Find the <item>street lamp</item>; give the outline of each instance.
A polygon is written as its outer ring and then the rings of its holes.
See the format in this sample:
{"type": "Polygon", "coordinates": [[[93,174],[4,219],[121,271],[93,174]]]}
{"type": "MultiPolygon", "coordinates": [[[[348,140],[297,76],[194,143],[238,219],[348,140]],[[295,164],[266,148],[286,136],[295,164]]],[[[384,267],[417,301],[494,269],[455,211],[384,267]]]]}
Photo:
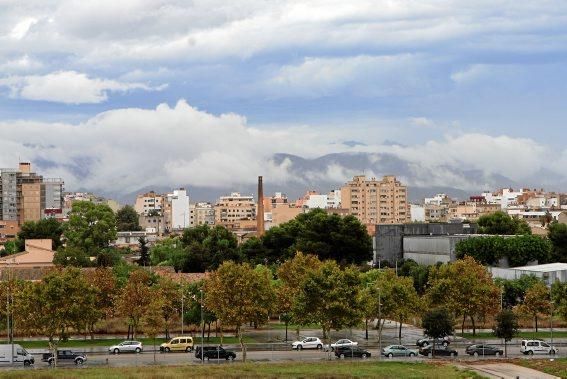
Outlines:
{"type": "Polygon", "coordinates": [[[181,288],[181,335],[183,335],[184,331],[184,298],[183,285],[181,288]]]}
{"type": "Polygon", "coordinates": [[[204,306],[203,301],[203,290],[201,287],[200,291],[201,303],[201,324],[202,328],[201,339],[201,352],[202,364],[204,364],[204,323],[203,310],[204,306]]]}

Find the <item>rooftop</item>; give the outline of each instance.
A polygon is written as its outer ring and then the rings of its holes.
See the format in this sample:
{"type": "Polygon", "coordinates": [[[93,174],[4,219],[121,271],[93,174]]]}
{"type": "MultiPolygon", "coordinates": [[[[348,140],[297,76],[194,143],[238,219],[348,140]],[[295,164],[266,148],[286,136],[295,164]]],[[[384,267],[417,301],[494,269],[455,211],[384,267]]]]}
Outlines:
{"type": "Polygon", "coordinates": [[[510,268],[514,270],[524,271],[543,272],[560,271],[567,270],[567,263],[561,263],[557,262],[559,263],[553,263],[537,265],[525,266],[520,267],[516,267],[510,268]]]}

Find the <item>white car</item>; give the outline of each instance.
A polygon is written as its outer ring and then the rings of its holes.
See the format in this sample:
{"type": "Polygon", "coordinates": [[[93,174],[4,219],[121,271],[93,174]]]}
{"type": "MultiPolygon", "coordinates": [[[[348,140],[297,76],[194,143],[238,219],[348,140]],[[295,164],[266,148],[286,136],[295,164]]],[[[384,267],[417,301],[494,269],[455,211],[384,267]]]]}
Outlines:
{"type": "MultiPolygon", "coordinates": [[[[338,347],[345,347],[358,346],[358,342],[352,341],[348,339],[341,339],[330,345],[330,350],[333,351],[338,347]]],[[[325,350],[327,351],[329,350],[329,346],[327,345],[325,345],[325,350]]]]}
{"type": "Polygon", "coordinates": [[[141,353],[143,350],[143,346],[141,342],[137,341],[124,341],[120,343],[112,346],[108,349],[110,353],[112,353],[117,354],[126,352],[141,353]]]}
{"type": "Polygon", "coordinates": [[[558,350],[556,347],[550,345],[545,342],[538,340],[522,340],[521,345],[520,351],[526,355],[541,354],[556,354],[558,350]]]}
{"type": "Polygon", "coordinates": [[[321,349],[323,348],[323,344],[319,338],[315,337],[307,337],[300,341],[296,341],[292,343],[292,349],[302,350],[303,349],[321,349]]]}

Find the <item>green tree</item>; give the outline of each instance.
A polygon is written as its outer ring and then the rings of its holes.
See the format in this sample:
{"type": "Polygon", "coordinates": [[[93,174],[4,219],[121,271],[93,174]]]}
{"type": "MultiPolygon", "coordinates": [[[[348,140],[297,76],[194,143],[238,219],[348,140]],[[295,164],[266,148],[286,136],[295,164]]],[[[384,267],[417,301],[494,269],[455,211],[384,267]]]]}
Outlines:
{"type": "Polygon", "coordinates": [[[488,315],[497,313],[499,306],[500,290],[494,283],[491,275],[485,267],[471,257],[467,256],[452,263],[444,264],[437,268],[433,268],[430,276],[431,280],[427,293],[428,300],[435,306],[442,306],[453,311],[456,316],[462,318],[461,332],[464,333],[464,324],[467,317],[471,319],[474,336],[476,331],[475,318],[484,318],[488,315]]]}
{"type": "Polygon", "coordinates": [[[161,313],[164,307],[164,300],[163,296],[159,293],[153,293],[151,300],[148,305],[147,311],[143,317],[142,322],[143,328],[146,336],[153,340],[153,354],[154,364],[156,361],[156,337],[165,326],[166,322],[162,316],[161,313]]]}
{"type": "Polygon", "coordinates": [[[57,347],[60,341],[68,339],[71,330],[81,331],[86,330],[90,317],[97,305],[95,300],[94,291],[79,269],[73,268],[64,268],[66,269],[52,271],[39,282],[27,282],[24,289],[18,293],[15,303],[17,307],[16,311],[18,328],[26,334],[40,334],[48,338],[50,348],[56,356],[57,347]]]}
{"type": "Polygon", "coordinates": [[[154,245],[150,250],[150,258],[153,266],[162,265],[169,265],[173,266],[176,272],[182,271],[184,267],[188,255],[183,244],[178,237],[170,237],[157,242],[154,245]]]}
{"type": "Polygon", "coordinates": [[[335,214],[329,214],[323,210],[317,209],[299,215],[293,220],[275,227],[270,228],[262,237],[262,243],[268,252],[266,257],[269,262],[282,261],[293,256],[298,251],[316,255],[320,260],[332,259],[340,263],[364,263],[372,259],[372,243],[365,226],[360,223],[354,216],[341,217],[335,214]]]}
{"type": "MultiPolygon", "coordinates": [[[[424,330],[424,334],[435,340],[449,336],[454,333],[453,318],[448,311],[442,308],[437,308],[432,310],[425,313],[422,318],[422,326],[424,330]]],[[[435,341],[433,346],[435,348],[435,341]]],[[[434,348],[432,351],[434,355],[434,348]]]]}
{"type": "MultiPolygon", "coordinates": [[[[208,333],[206,339],[208,342],[210,339],[210,334],[211,324],[217,321],[216,315],[206,307],[201,307],[201,290],[204,289],[204,281],[190,283],[184,287],[184,292],[186,300],[184,310],[184,321],[189,324],[198,325],[202,326],[199,328],[202,334],[202,338],[204,339],[204,333],[205,327],[208,327],[208,333]],[[203,325],[201,323],[201,311],[202,315],[203,325]]],[[[223,337],[221,328],[221,346],[223,337]]]]}
{"type": "Polygon", "coordinates": [[[511,341],[519,332],[519,327],[517,318],[516,314],[512,311],[508,309],[504,309],[496,315],[496,323],[493,329],[493,334],[499,338],[504,339],[504,343],[505,347],[504,352],[506,358],[507,356],[507,343],[511,341]]]}
{"type": "Polygon", "coordinates": [[[269,260],[268,249],[263,245],[262,240],[256,237],[252,237],[244,242],[239,246],[240,254],[242,257],[242,259],[252,264],[265,264],[269,260]]]}
{"type": "Polygon", "coordinates": [[[410,259],[403,261],[398,267],[398,274],[401,276],[411,277],[413,280],[413,284],[415,289],[419,295],[423,295],[425,293],[427,284],[429,279],[429,266],[421,265],[410,259]]]}
{"type": "Polygon", "coordinates": [[[116,214],[116,225],[118,231],[138,231],[142,230],[142,229],[139,223],[139,216],[133,207],[129,205],[125,205],[125,206],[118,210],[116,214]]]}
{"type": "Polygon", "coordinates": [[[54,255],[53,263],[60,266],[64,266],[85,267],[91,266],[91,262],[85,251],[78,247],[70,246],[66,246],[68,247],[63,247],[56,251],[54,255]]]}
{"type": "Polygon", "coordinates": [[[556,281],[552,286],[552,295],[553,305],[552,303],[554,314],[558,313],[563,320],[567,321],[567,282],[563,283],[556,281]]]}
{"type": "Polygon", "coordinates": [[[87,256],[97,256],[101,250],[109,247],[110,243],[117,239],[116,221],[114,213],[111,208],[103,204],[96,204],[86,201],[78,201],[73,203],[72,209],[69,215],[69,221],[65,224],[64,235],[66,242],[66,246],[84,251],[87,256]]]}
{"type": "Polygon", "coordinates": [[[359,323],[362,317],[362,313],[358,303],[360,286],[359,275],[358,271],[351,267],[346,267],[343,271],[335,261],[325,261],[317,270],[309,272],[306,279],[302,284],[293,305],[293,312],[297,321],[303,325],[314,323],[320,324],[324,336],[330,345],[330,330],[339,330],[345,327],[352,327],[359,323]]]}
{"type": "Polygon", "coordinates": [[[548,237],[552,244],[553,248],[552,261],[557,262],[562,262],[567,263],[567,224],[555,222],[552,222],[549,226],[548,233],[548,237]]]}
{"type": "Polygon", "coordinates": [[[226,228],[224,226],[218,225],[211,228],[207,225],[201,225],[194,228],[190,228],[185,230],[180,240],[185,249],[182,262],[182,272],[201,272],[213,270],[219,267],[222,262],[230,260],[238,262],[242,261],[239,250],[236,236],[226,228]]]}
{"type": "Polygon", "coordinates": [[[63,224],[55,219],[51,218],[35,221],[29,221],[24,223],[21,227],[18,233],[16,243],[18,251],[24,251],[25,247],[24,244],[26,239],[52,239],[52,249],[57,250],[62,245],[61,238],[63,231],[63,224]]]}
{"type": "Polygon", "coordinates": [[[145,237],[141,236],[138,240],[139,246],[140,258],[137,263],[141,266],[149,266],[151,262],[150,261],[150,257],[149,248],[147,245],[148,242],[145,237]]]}
{"type": "Polygon", "coordinates": [[[146,315],[151,298],[152,293],[150,289],[152,282],[150,275],[144,269],[139,269],[131,272],[126,285],[121,289],[116,302],[118,314],[127,318],[129,327],[132,331],[132,337],[136,339],[136,334],[142,318],[146,315]]]}
{"type": "Polygon", "coordinates": [[[524,300],[527,290],[542,280],[532,275],[523,275],[519,278],[510,280],[495,278],[495,284],[499,287],[503,289],[503,293],[502,304],[504,308],[512,308],[517,305],[521,304],[524,300]]]}
{"type": "Polygon", "coordinates": [[[511,235],[520,234],[526,235],[531,234],[531,230],[526,221],[518,218],[511,217],[507,213],[500,211],[487,215],[481,216],[478,221],[479,228],[479,232],[483,234],[511,235]]]}
{"type": "Polygon", "coordinates": [[[270,279],[264,273],[256,271],[248,264],[238,264],[228,261],[221,264],[219,268],[208,277],[205,282],[205,307],[213,312],[221,321],[223,325],[234,325],[242,351],[243,361],[246,361],[246,347],[243,341],[243,331],[242,326],[247,323],[256,321],[260,324],[266,322],[274,303],[274,293],[270,279]]]}
{"type": "Polygon", "coordinates": [[[15,240],[10,240],[12,241],[7,241],[4,245],[4,249],[0,251],[0,255],[1,257],[14,254],[18,252],[18,248],[17,244],[15,240]]]}
{"type": "Polygon", "coordinates": [[[538,319],[541,314],[549,315],[551,310],[550,295],[550,290],[543,282],[538,282],[526,291],[525,297],[523,303],[518,306],[517,309],[520,314],[530,316],[534,321],[535,331],[538,332],[538,319]]]}

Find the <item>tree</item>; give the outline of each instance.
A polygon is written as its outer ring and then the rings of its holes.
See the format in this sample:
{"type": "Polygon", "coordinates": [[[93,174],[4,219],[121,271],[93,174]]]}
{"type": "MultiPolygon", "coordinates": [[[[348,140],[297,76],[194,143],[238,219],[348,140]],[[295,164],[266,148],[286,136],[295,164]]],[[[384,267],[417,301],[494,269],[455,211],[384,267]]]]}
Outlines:
{"type": "Polygon", "coordinates": [[[420,265],[411,259],[407,259],[398,265],[398,275],[403,276],[412,277],[414,287],[419,295],[424,295],[426,288],[429,278],[429,267],[431,266],[420,265]]]}
{"type": "Polygon", "coordinates": [[[3,257],[5,256],[14,254],[18,252],[18,248],[17,244],[15,240],[12,240],[5,242],[3,250],[0,250],[0,256],[3,257]]]}
{"type": "Polygon", "coordinates": [[[274,293],[270,279],[265,273],[256,271],[248,264],[239,264],[229,261],[221,264],[219,268],[208,277],[205,282],[205,307],[213,312],[224,325],[234,325],[242,351],[243,361],[246,361],[246,347],[243,341],[243,332],[242,327],[245,323],[256,321],[260,324],[267,321],[268,316],[274,304],[274,293]]]}
{"type": "Polygon", "coordinates": [[[551,310],[550,295],[550,289],[542,282],[538,282],[527,290],[525,296],[523,303],[517,307],[519,313],[521,314],[530,316],[534,321],[535,331],[538,332],[538,318],[540,314],[549,314],[551,310]]]}
{"type": "Polygon", "coordinates": [[[95,316],[89,320],[88,329],[91,335],[91,339],[94,339],[94,327],[97,321],[101,319],[107,319],[113,316],[115,300],[118,290],[117,285],[117,281],[111,269],[103,267],[98,267],[94,270],[88,271],[84,274],[87,281],[94,290],[96,298],[96,311],[95,316]]]}
{"type": "Polygon", "coordinates": [[[239,247],[240,253],[242,259],[252,264],[261,264],[265,263],[269,258],[268,253],[268,249],[263,245],[262,240],[256,237],[253,237],[243,242],[239,247]]]}
{"type": "MultiPolygon", "coordinates": [[[[277,308],[281,315],[286,327],[286,340],[287,338],[287,330],[289,323],[294,319],[293,306],[293,300],[297,295],[303,283],[307,278],[310,273],[316,271],[320,267],[322,263],[316,256],[308,254],[306,255],[298,251],[294,257],[283,262],[277,270],[277,275],[278,281],[276,285],[276,290],[278,302],[277,308]]],[[[299,337],[299,327],[296,331],[299,337]]]]}
{"type": "Polygon", "coordinates": [[[471,320],[473,328],[473,335],[476,335],[475,317],[483,318],[498,311],[500,295],[500,290],[494,283],[491,275],[486,268],[470,256],[465,256],[465,258],[452,263],[444,264],[437,268],[432,268],[430,275],[430,286],[427,292],[427,298],[431,304],[445,307],[454,312],[457,317],[462,317],[461,333],[464,333],[464,324],[467,317],[471,320]]]}
{"type": "Polygon", "coordinates": [[[555,262],[567,262],[567,224],[555,222],[551,222],[553,223],[549,224],[548,237],[551,242],[553,246],[553,254],[552,260],[555,262]]]}
{"type": "Polygon", "coordinates": [[[52,249],[57,250],[62,245],[61,238],[63,231],[63,224],[55,219],[51,218],[35,221],[29,221],[24,223],[21,227],[18,233],[16,243],[18,251],[24,251],[25,247],[24,244],[26,239],[52,239],[52,249]]]}
{"type": "Polygon", "coordinates": [[[144,269],[137,269],[139,270],[132,271],[125,286],[118,295],[117,302],[117,307],[118,313],[128,319],[129,330],[132,329],[132,338],[136,339],[136,334],[142,318],[146,313],[148,309],[148,305],[151,300],[151,293],[150,289],[151,283],[151,277],[144,269]]]}
{"type": "Polygon", "coordinates": [[[519,278],[510,280],[495,278],[495,284],[503,290],[502,301],[503,308],[512,308],[517,305],[521,304],[524,300],[527,290],[542,280],[532,275],[523,275],[519,278]]]}
{"type": "Polygon", "coordinates": [[[166,338],[170,339],[169,330],[171,326],[172,316],[180,313],[181,303],[181,291],[179,286],[170,279],[161,277],[160,278],[158,283],[153,290],[153,296],[160,297],[162,300],[159,314],[161,314],[166,338]]]}
{"type": "Polygon", "coordinates": [[[493,329],[493,334],[499,338],[504,339],[504,343],[505,347],[504,352],[505,357],[507,357],[507,343],[513,339],[517,335],[519,331],[519,327],[517,317],[513,310],[505,309],[497,314],[496,319],[496,324],[493,329]]]}
{"type": "Polygon", "coordinates": [[[78,201],[73,203],[72,209],[69,215],[69,221],[65,224],[64,235],[66,242],[66,247],[83,250],[87,256],[97,256],[102,249],[109,247],[111,241],[115,241],[117,236],[115,215],[111,208],[103,204],[97,204],[87,201],[78,201]]]}
{"type": "Polygon", "coordinates": [[[301,324],[317,323],[321,326],[324,339],[325,337],[330,345],[330,330],[339,330],[345,327],[355,326],[361,319],[362,314],[358,303],[360,286],[358,271],[351,267],[347,267],[342,271],[337,263],[329,260],[324,262],[317,270],[308,273],[306,279],[302,284],[293,305],[293,312],[297,321],[301,324]]]}
{"type": "Polygon", "coordinates": [[[438,339],[446,337],[452,335],[454,332],[453,323],[453,319],[447,310],[442,308],[437,308],[430,311],[426,312],[422,318],[422,326],[424,330],[424,334],[434,339],[433,349],[432,351],[434,355],[435,341],[438,339]]]}
{"type": "Polygon", "coordinates": [[[518,218],[511,217],[507,213],[500,211],[487,215],[481,216],[478,221],[479,228],[479,232],[483,234],[509,235],[522,234],[524,235],[531,234],[531,230],[526,221],[518,218]]]}
{"type": "Polygon", "coordinates": [[[56,251],[54,255],[53,263],[60,266],[87,267],[91,265],[91,262],[85,251],[78,247],[70,246],[66,246],[68,247],[63,247],[56,251]]]}
{"type": "MultiPolygon", "coordinates": [[[[166,322],[162,316],[162,311],[164,307],[164,299],[162,295],[158,293],[153,293],[153,296],[151,296],[151,300],[148,305],[147,311],[143,317],[142,322],[144,329],[145,335],[153,340],[154,364],[156,361],[156,338],[159,333],[164,327],[167,322],[166,322]]],[[[153,288],[152,292],[156,290],[153,288]]]]}
{"type": "Polygon", "coordinates": [[[150,261],[150,256],[146,238],[142,236],[138,239],[139,245],[140,258],[137,263],[141,266],[149,266],[151,262],[150,261]]]}
{"type": "Polygon", "coordinates": [[[49,273],[39,282],[26,282],[24,289],[18,293],[15,303],[17,308],[15,312],[18,327],[27,334],[41,334],[48,338],[50,349],[54,351],[55,356],[59,342],[68,338],[71,328],[78,331],[85,330],[90,316],[97,306],[93,290],[79,269],[73,268],[66,268],[61,270],[56,270],[49,273]]]}
{"type": "Polygon", "coordinates": [[[150,258],[152,265],[156,266],[161,265],[172,265],[177,273],[182,270],[185,264],[185,260],[187,255],[186,250],[182,243],[178,237],[171,237],[159,241],[155,243],[150,250],[150,258]]]}
{"type": "Polygon", "coordinates": [[[372,243],[365,226],[354,216],[341,217],[335,214],[329,214],[323,210],[317,209],[299,215],[293,220],[271,228],[262,236],[262,242],[267,251],[267,259],[271,262],[281,261],[291,257],[298,251],[315,255],[322,260],[331,259],[344,264],[353,263],[357,264],[366,262],[372,259],[372,243]]]}
{"type": "Polygon", "coordinates": [[[562,283],[557,281],[552,284],[552,296],[553,304],[552,304],[554,312],[558,313],[563,320],[567,321],[567,282],[562,283]]]}
{"type": "MultiPolygon", "coordinates": [[[[185,299],[189,300],[185,303],[184,314],[184,321],[189,324],[201,325],[202,339],[204,339],[204,333],[205,325],[208,326],[207,342],[210,340],[210,332],[211,324],[217,321],[217,318],[215,314],[205,307],[201,307],[201,293],[200,291],[204,289],[204,281],[199,281],[188,284],[184,289],[185,299]],[[200,324],[202,319],[204,325],[200,324]]],[[[223,336],[221,332],[221,346],[223,336]]]]}
{"type": "Polygon", "coordinates": [[[537,261],[540,263],[546,263],[551,261],[552,245],[548,239],[533,235],[521,235],[519,236],[510,237],[494,236],[469,238],[458,242],[456,246],[457,258],[462,258],[467,255],[472,257],[484,264],[493,265],[503,258],[507,258],[510,266],[515,267],[525,265],[532,261],[537,261]]]}
{"type": "Polygon", "coordinates": [[[125,206],[118,210],[116,214],[116,225],[118,231],[138,231],[143,230],[139,224],[139,216],[133,207],[129,205],[125,205],[125,206]]]}

